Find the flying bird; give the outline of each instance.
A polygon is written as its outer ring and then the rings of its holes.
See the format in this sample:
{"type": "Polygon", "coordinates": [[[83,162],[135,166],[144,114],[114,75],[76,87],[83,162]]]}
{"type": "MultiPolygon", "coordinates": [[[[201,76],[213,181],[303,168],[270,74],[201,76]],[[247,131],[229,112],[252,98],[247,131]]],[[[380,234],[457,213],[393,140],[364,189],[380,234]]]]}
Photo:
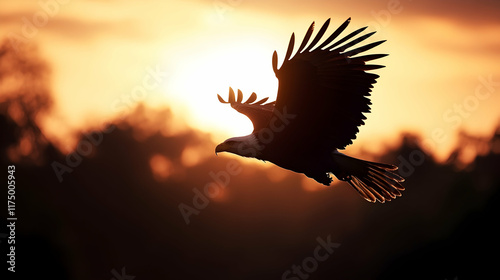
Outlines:
{"type": "Polygon", "coordinates": [[[282,65],[278,68],[277,51],[273,53],[272,66],[279,83],[276,101],[267,102],[268,98],[256,101],[258,96],[254,93],[243,103],[243,93],[238,89],[236,97],[233,88],[229,88],[229,97],[227,101],[217,94],[220,102],[230,104],[232,108],[245,115],[253,122],[254,130],[250,135],[230,138],[216,146],[216,153],[225,152],[271,162],[281,167],[298,173],[302,173],[320,183],[329,186],[332,181],[331,174],[348,183],[366,200],[372,202],[385,202],[400,196],[404,188],[400,183],[405,180],[396,173],[397,167],[389,164],[366,161],[348,156],[338,151],[351,144],[365,119],[364,113],[370,113],[370,92],[379,76],[367,71],[385,67],[366,63],[386,56],[386,54],[358,55],[379,45],[386,40],[379,41],[354,48],[357,44],[372,36],[375,32],[371,32],[358,37],[367,27],[360,28],[337,40],[339,36],[350,23],[350,17],[321,43],[320,42],[330,23],[330,18],[325,22],[312,41],[308,43],[314,31],[314,21],[310,26],[296,53],[292,56],[296,37],[293,32],[282,65]]]}

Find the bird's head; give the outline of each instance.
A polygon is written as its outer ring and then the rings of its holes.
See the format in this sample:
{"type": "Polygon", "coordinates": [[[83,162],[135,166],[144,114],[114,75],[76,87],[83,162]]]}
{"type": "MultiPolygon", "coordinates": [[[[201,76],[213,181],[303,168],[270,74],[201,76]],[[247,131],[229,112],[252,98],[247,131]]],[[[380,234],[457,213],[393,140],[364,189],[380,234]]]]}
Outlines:
{"type": "Polygon", "coordinates": [[[259,143],[256,136],[252,134],[246,136],[229,138],[222,143],[217,146],[215,150],[216,154],[220,152],[227,152],[235,154],[246,157],[258,158],[261,154],[262,147],[259,143]]]}

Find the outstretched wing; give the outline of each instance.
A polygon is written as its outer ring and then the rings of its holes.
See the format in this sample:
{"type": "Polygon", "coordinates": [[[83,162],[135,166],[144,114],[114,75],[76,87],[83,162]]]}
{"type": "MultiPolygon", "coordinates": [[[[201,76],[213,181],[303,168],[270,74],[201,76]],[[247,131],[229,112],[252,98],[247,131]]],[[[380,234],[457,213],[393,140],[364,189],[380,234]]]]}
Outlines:
{"type": "Polygon", "coordinates": [[[355,56],[384,42],[380,41],[352,49],[355,45],[370,37],[376,32],[371,32],[356,38],[353,38],[367,28],[361,28],[334,42],[350,22],[350,17],[326,39],[322,43],[318,44],[328,27],[331,19],[327,20],[310,44],[306,47],[314,29],[314,21],[309,28],[296,54],[292,57],[295,38],[293,33],[281,69],[277,67],[277,52],[273,53],[273,69],[279,81],[279,86],[275,109],[281,112],[284,110],[297,116],[280,136],[287,138],[279,140],[287,141],[292,149],[308,144],[330,149],[343,149],[355,139],[359,126],[364,124],[364,113],[370,112],[370,91],[379,76],[365,71],[380,68],[385,66],[365,64],[366,62],[386,56],[386,54],[355,56]]]}
{"type": "Polygon", "coordinates": [[[243,96],[241,90],[237,90],[238,94],[237,99],[235,98],[235,94],[232,88],[230,86],[228,101],[226,101],[217,93],[218,98],[221,103],[229,103],[232,108],[245,115],[252,121],[254,127],[254,131],[258,131],[266,126],[271,118],[273,113],[275,102],[264,103],[269,99],[267,97],[257,101],[257,95],[253,92],[247,100],[242,104],[243,96]]]}

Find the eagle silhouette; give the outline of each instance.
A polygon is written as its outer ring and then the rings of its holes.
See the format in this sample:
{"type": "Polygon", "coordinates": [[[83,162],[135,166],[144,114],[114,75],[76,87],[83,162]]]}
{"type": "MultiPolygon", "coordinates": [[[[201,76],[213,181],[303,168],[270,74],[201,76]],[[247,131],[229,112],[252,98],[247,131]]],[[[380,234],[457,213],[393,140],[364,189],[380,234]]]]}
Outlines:
{"type": "Polygon", "coordinates": [[[220,102],[229,104],[236,110],[245,115],[253,122],[254,130],[250,135],[230,138],[216,146],[216,153],[226,152],[271,162],[281,167],[298,173],[302,173],[320,183],[329,186],[332,181],[332,173],[340,180],[348,182],[365,200],[372,202],[385,202],[400,196],[404,188],[400,183],[405,180],[395,172],[398,168],[393,165],[366,161],[350,157],[338,151],[351,144],[365,119],[364,113],[370,113],[370,92],[379,76],[367,71],[385,67],[366,63],[383,57],[388,54],[357,55],[378,46],[385,40],[350,49],[371,36],[376,32],[371,32],[354,38],[368,27],[360,28],[334,42],[350,23],[350,17],[325,40],[319,44],[330,23],[330,18],[325,22],[310,44],[308,44],[314,29],[313,21],[296,53],[292,56],[296,36],[292,34],[282,66],[278,69],[277,51],[273,52],[272,63],[274,72],[279,81],[279,86],[276,101],[266,103],[268,97],[258,101],[255,92],[243,103],[243,93],[238,89],[236,98],[234,91],[230,87],[228,101],[217,95],[220,102]]]}

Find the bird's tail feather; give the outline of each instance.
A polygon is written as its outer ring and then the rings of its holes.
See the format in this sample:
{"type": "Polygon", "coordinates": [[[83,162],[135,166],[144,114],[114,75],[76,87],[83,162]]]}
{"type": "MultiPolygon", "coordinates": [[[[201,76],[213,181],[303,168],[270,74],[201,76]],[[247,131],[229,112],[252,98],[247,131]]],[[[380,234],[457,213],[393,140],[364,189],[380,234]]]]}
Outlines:
{"type": "Polygon", "coordinates": [[[399,168],[393,165],[366,161],[350,157],[340,153],[334,153],[334,159],[336,163],[340,168],[340,174],[335,174],[339,179],[347,182],[365,199],[370,202],[374,202],[378,201],[382,203],[389,201],[397,197],[401,196],[401,192],[406,189],[401,184],[405,179],[394,172],[399,168]]]}

